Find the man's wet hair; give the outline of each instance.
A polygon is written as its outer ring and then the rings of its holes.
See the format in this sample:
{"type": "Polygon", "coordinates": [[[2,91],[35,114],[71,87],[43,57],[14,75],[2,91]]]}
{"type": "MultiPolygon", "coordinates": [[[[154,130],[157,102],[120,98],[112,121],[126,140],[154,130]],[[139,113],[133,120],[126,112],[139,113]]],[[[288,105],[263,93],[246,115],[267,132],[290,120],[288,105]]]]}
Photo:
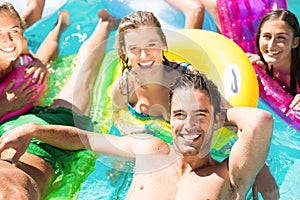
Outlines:
{"type": "Polygon", "coordinates": [[[170,89],[169,98],[169,111],[171,111],[171,106],[172,100],[174,93],[177,89],[189,89],[202,90],[207,92],[209,97],[210,97],[210,101],[214,108],[214,116],[221,111],[221,100],[220,93],[217,86],[203,74],[199,72],[195,73],[191,73],[187,71],[186,72],[181,74],[181,76],[177,78],[173,84],[170,89]]]}

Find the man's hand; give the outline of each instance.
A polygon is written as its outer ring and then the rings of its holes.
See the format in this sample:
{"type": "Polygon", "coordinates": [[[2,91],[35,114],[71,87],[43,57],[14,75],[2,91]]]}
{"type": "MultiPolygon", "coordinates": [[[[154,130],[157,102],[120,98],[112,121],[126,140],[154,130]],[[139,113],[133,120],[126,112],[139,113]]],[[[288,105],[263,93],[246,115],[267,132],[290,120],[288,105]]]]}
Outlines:
{"type": "Polygon", "coordinates": [[[39,59],[33,57],[34,61],[28,65],[26,69],[26,73],[25,78],[29,77],[32,73],[33,74],[32,78],[32,82],[41,84],[45,79],[47,77],[48,71],[46,67],[39,59]]]}
{"type": "Polygon", "coordinates": [[[279,199],[280,195],[279,192],[278,187],[274,178],[270,172],[268,167],[266,163],[256,177],[256,179],[252,188],[253,190],[253,199],[256,200],[258,199],[258,193],[259,191],[264,199],[265,200],[275,200],[279,199]]]}
{"type": "Polygon", "coordinates": [[[27,124],[18,127],[9,131],[8,130],[5,134],[4,133],[0,139],[0,154],[5,150],[11,148],[12,148],[17,151],[16,152],[12,159],[12,164],[17,164],[17,163],[20,158],[25,152],[30,143],[30,142],[32,138],[31,132],[29,126],[31,125],[27,124]]]}

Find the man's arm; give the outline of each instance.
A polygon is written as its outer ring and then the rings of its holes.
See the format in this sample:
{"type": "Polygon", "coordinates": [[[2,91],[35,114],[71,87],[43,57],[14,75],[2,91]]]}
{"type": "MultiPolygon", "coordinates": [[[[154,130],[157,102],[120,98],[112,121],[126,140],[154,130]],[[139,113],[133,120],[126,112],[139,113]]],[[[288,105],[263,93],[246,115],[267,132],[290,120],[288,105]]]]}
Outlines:
{"type": "Polygon", "coordinates": [[[265,161],[268,154],[272,136],[273,128],[273,119],[271,114],[266,111],[259,109],[255,108],[241,107],[237,107],[228,109],[227,114],[228,121],[236,124],[238,128],[238,134],[239,138],[232,148],[229,158],[229,173],[231,182],[234,187],[243,194],[247,192],[253,183],[257,174],[261,169],[265,161]]]}
{"type": "Polygon", "coordinates": [[[58,125],[48,125],[26,124],[5,133],[0,140],[0,153],[6,149],[11,148],[16,149],[16,154],[11,162],[16,163],[20,157],[26,150],[32,138],[35,138],[58,148],[69,150],[89,149],[92,151],[111,156],[121,157],[130,160],[134,160],[136,155],[141,153],[150,152],[160,149],[160,147],[163,142],[157,138],[152,136],[143,134],[136,136],[126,136],[120,137],[107,134],[101,134],[82,130],[74,127],[58,125]]]}

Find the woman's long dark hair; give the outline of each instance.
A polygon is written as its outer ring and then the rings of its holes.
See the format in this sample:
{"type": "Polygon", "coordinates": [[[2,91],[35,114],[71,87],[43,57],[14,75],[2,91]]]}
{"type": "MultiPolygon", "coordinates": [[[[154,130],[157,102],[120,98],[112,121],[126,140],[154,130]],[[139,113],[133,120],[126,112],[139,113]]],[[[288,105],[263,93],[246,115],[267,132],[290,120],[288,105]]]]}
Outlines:
{"type": "MultiPolygon", "coordinates": [[[[261,32],[261,29],[265,22],[270,20],[279,19],[283,21],[290,26],[293,31],[294,35],[294,38],[299,37],[300,37],[300,32],[299,23],[296,16],[291,12],[287,10],[281,9],[276,9],[278,10],[273,10],[267,13],[263,18],[260,23],[256,37],[256,45],[258,53],[261,59],[265,64],[266,66],[268,66],[262,55],[262,54],[259,49],[259,40],[261,32]]],[[[297,85],[300,89],[300,46],[299,43],[297,47],[292,49],[291,56],[292,56],[291,60],[290,81],[290,87],[285,89],[292,95],[295,96],[297,93],[297,85]]],[[[266,70],[269,74],[271,76],[273,76],[272,71],[267,67],[266,70]]]]}

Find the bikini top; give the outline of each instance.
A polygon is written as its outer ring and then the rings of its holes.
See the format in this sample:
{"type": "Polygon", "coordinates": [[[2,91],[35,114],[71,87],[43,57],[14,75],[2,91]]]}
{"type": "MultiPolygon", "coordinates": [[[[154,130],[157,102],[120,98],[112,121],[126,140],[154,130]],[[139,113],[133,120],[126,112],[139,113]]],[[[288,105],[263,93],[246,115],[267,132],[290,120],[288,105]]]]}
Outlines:
{"type": "MultiPolygon", "coordinates": [[[[140,112],[134,109],[134,108],[130,103],[129,87],[128,84],[128,74],[130,71],[131,70],[127,70],[125,75],[126,83],[126,87],[127,103],[128,111],[133,115],[142,120],[148,120],[156,118],[162,118],[162,116],[151,116],[147,114],[140,112]]],[[[168,62],[167,66],[169,66],[172,70],[176,69],[181,66],[181,73],[184,73],[189,65],[191,64],[187,63],[184,63],[168,62]]]]}

